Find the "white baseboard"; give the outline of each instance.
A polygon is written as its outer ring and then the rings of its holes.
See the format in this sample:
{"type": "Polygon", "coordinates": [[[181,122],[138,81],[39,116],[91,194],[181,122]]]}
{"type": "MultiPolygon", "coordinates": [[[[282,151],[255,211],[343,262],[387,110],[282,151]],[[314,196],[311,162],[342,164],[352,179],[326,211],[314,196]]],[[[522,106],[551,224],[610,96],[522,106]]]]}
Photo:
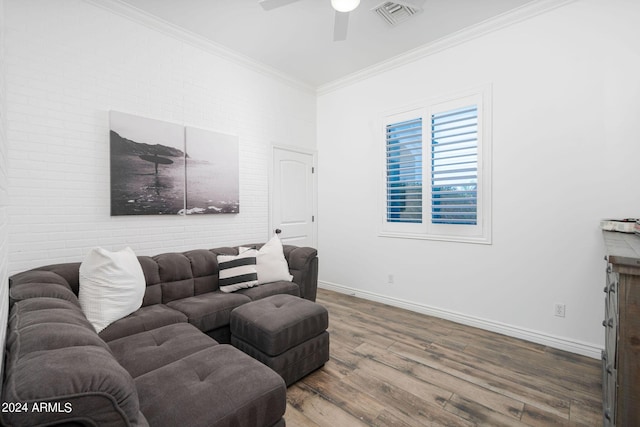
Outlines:
{"type": "Polygon", "coordinates": [[[513,337],[596,359],[601,359],[602,347],[562,337],[551,335],[490,320],[480,318],[400,299],[320,280],[317,285],[321,288],[393,306],[471,326],[513,337]]]}

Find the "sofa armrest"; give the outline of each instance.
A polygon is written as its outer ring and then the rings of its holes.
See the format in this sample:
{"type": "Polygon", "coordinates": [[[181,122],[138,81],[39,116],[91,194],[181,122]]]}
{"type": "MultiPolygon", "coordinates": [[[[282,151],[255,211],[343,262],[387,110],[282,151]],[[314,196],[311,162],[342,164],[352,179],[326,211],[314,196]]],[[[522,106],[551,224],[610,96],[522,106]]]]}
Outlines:
{"type": "Polygon", "coordinates": [[[15,426],[54,425],[62,423],[78,423],[82,425],[117,426],[130,426],[145,425],[144,418],[140,417],[139,403],[134,380],[116,360],[105,342],[100,339],[77,306],[70,302],[54,298],[31,298],[14,304],[10,315],[6,341],[5,376],[2,399],[12,410],[1,413],[2,425],[15,426]]]}
{"type": "Polygon", "coordinates": [[[3,425],[18,426],[50,425],[77,422],[84,425],[115,426],[135,426],[139,417],[139,408],[137,392],[132,378],[115,360],[108,350],[94,346],[74,346],[54,350],[31,353],[7,366],[7,376],[2,401],[13,405],[14,410],[2,414],[3,425]]]}
{"type": "Polygon", "coordinates": [[[317,249],[309,247],[299,247],[291,245],[283,245],[284,254],[289,266],[290,273],[294,276],[293,281],[299,285],[300,289],[300,296],[305,299],[312,301],[316,301],[318,273],[318,264],[317,249]]]}

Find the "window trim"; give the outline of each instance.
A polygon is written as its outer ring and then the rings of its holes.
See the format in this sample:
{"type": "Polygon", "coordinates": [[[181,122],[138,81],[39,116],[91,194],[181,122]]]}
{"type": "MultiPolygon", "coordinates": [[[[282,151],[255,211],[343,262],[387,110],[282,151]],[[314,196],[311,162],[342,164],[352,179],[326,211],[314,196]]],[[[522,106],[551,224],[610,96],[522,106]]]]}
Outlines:
{"type": "Polygon", "coordinates": [[[381,224],[379,236],[384,237],[418,239],[484,244],[492,244],[491,222],[492,215],[491,178],[492,138],[491,85],[485,85],[446,96],[442,96],[385,112],[380,116],[381,166],[380,202],[381,224]],[[477,225],[431,224],[431,117],[433,113],[448,111],[475,103],[478,109],[478,192],[477,225]],[[422,163],[423,167],[422,201],[423,223],[406,224],[387,221],[387,184],[386,131],[387,125],[422,117],[423,129],[422,163]]]}

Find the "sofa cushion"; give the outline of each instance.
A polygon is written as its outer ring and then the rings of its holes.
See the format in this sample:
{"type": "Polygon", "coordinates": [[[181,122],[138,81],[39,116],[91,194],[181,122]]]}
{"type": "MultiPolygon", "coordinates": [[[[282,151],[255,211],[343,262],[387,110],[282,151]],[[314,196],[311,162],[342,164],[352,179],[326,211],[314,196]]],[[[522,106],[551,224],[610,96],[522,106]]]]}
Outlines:
{"type": "Polygon", "coordinates": [[[54,283],[69,287],[76,295],[78,291],[78,270],[81,263],[67,263],[63,264],[56,264],[42,267],[38,269],[22,272],[15,275],[10,278],[10,283],[12,287],[25,283],[54,283]],[[67,281],[73,277],[73,283],[67,281]]]}
{"type": "Polygon", "coordinates": [[[153,257],[157,264],[160,283],[160,287],[162,291],[162,303],[166,303],[175,300],[189,297],[194,295],[194,284],[193,273],[190,260],[184,254],[176,253],[168,253],[158,255],[153,257]]]}
{"type": "Polygon", "coordinates": [[[11,287],[9,293],[9,304],[11,308],[15,302],[33,298],[46,297],[62,299],[72,302],[79,307],[80,305],[77,297],[68,285],[53,283],[27,282],[11,287]]]}
{"type": "Polygon", "coordinates": [[[116,252],[112,252],[102,248],[94,248],[88,252],[79,269],[80,285],[78,299],[85,314],[98,333],[113,322],[130,314],[141,307],[145,291],[145,278],[139,262],[134,252],[128,247],[116,252]]]}
{"type": "Polygon", "coordinates": [[[219,344],[214,340],[189,323],[178,323],[114,340],[108,343],[117,361],[135,378],[204,349],[219,344]]]}
{"type": "Polygon", "coordinates": [[[140,398],[140,408],[150,425],[202,427],[219,426],[270,426],[280,421],[286,409],[286,390],[284,382],[280,376],[257,361],[231,346],[222,344],[204,350],[141,376],[135,379],[140,398]],[[166,400],[158,397],[171,395],[171,404],[167,404],[166,400]]]}
{"type": "Polygon", "coordinates": [[[20,359],[29,353],[75,346],[92,346],[101,347],[108,350],[108,346],[98,336],[95,332],[92,325],[86,320],[79,307],[67,301],[50,298],[40,298],[23,301],[13,307],[9,320],[8,330],[14,332],[7,335],[7,353],[10,357],[20,359]]]}
{"type": "Polygon", "coordinates": [[[300,290],[297,284],[289,281],[278,281],[274,282],[268,283],[262,285],[237,291],[236,293],[248,296],[253,301],[279,294],[287,294],[296,296],[300,296],[300,290]]]}
{"type": "Polygon", "coordinates": [[[80,307],[73,302],[56,298],[42,297],[24,300],[19,302],[19,309],[12,310],[10,318],[10,322],[18,322],[17,327],[23,327],[46,322],[51,321],[58,323],[82,324],[88,329],[93,330],[92,326],[81,311],[80,307]]]}
{"type": "Polygon", "coordinates": [[[190,260],[194,281],[194,295],[202,294],[203,293],[218,290],[218,269],[217,256],[209,250],[201,249],[184,252],[184,255],[190,260]]]}
{"type": "Polygon", "coordinates": [[[199,295],[192,297],[174,301],[167,304],[170,308],[180,311],[188,317],[188,322],[192,324],[202,331],[206,332],[229,324],[231,311],[237,307],[251,301],[251,299],[247,296],[235,293],[226,293],[219,291],[199,295]]]}
{"type": "Polygon", "coordinates": [[[53,322],[34,325],[20,329],[20,346],[16,346],[16,351],[19,351],[18,357],[37,351],[52,350],[76,346],[92,346],[101,347],[108,350],[107,344],[96,335],[95,331],[88,329],[84,326],[72,324],[68,322],[60,323],[53,322]]]}
{"type": "Polygon", "coordinates": [[[138,259],[144,273],[146,284],[146,290],[142,305],[145,306],[164,303],[194,295],[194,282],[193,273],[190,260],[185,254],[175,253],[165,253],[153,257],[139,256],[138,259]]]}
{"type": "Polygon", "coordinates": [[[99,334],[102,339],[108,342],[116,339],[176,323],[184,323],[188,320],[186,315],[178,311],[172,309],[163,304],[156,304],[154,305],[142,307],[130,315],[113,323],[106,328],[99,334]]]}

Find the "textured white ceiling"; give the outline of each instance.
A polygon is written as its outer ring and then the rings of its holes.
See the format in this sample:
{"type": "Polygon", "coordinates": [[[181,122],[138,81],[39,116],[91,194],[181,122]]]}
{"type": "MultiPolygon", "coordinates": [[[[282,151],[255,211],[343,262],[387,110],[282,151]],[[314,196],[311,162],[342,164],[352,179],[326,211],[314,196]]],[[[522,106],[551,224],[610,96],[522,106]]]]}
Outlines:
{"type": "Polygon", "coordinates": [[[262,9],[257,0],[119,0],[129,5],[271,67],[309,86],[318,87],[358,71],[448,36],[456,32],[516,9],[535,0],[425,0],[423,12],[392,28],[372,11],[383,0],[362,0],[360,6],[351,14],[347,41],[333,42],[333,29],[334,13],[329,0],[302,0],[267,12],[262,9]]]}

